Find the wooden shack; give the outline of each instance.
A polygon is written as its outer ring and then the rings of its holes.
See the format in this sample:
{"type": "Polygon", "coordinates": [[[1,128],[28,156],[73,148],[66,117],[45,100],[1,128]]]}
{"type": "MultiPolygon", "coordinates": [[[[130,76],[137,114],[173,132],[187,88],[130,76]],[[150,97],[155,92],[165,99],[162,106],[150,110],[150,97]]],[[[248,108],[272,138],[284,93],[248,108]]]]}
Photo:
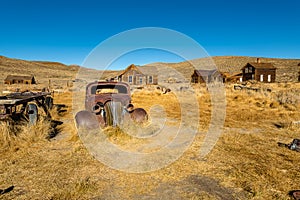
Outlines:
{"type": "Polygon", "coordinates": [[[275,82],[276,78],[276,68],[270,63],[261,63],[259,58],[258,58],[256,63],[248,63],[241,69],[243,75],[242,80],[245,81],[251,80],[255,80],[260,82],[271,83],[275,82]]]}
{"type": "Polygon", "coordinates": [[[228,76],[226,80],[226,82],[232,82],[233,83],[242,82],[242,78],[243,76],[242,72],[238,72],[240,73],[235,73],[228,76]]]}
{"type": "Polygon", "coordinates": [[[26,75],[8,75],[4,80],[4,84],[10,84],[8,85],[13,84],[36,84],[36,81],[34,76],[26,75]]]}
{"type": "Polygon", "coordinates": [[[133,65],[135,64],[132,64],[126,68],[123,72],[116,77],[117,81],[121,81],[129,83],[131,85],[154,85],[158,84],[158,75],[156,67],[152,66],[142,66],[144,67],[133,65]]]}
{"type": "Polygon", "coordinates": [[[191,83],[208,83],[219,82],[223,82],[224,77],[218,71],[214,69],[215,70],[194,70],[194,72],[191,76],[191,83]]]}

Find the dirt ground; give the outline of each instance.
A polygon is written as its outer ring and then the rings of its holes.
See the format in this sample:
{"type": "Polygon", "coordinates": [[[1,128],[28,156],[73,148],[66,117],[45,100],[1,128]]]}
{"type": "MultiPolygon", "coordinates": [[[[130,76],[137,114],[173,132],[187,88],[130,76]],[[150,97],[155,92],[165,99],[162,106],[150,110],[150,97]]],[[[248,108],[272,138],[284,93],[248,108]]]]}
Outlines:
{"type": "MultiPolygon", "coordinates": [[[[226,99],[225,121],[222,127],[222,132],[213,149],[203,158],[199,156],[201,147],[211,125],[216,106],[211,94],[206,90],[205,86],[194,86],[194,94],[191,90],[182,92],[181,95],[188,97],[193,94],[199,108],[191,107],[187,104],[181,105],[176,94],[172,92],[164,94],[155,90],[147,90],[135,91],[132,95],[132,103],[138,107],[144,107],[149,113],[153,104],[159,104],[164,108],[168,126],[178,127],[182,117],[182,113],[198,112],[199,116],[196,134],[188,148],[176,161],[160,169],[143,173],[130,173],[116,170],[101,163],[89,152],[78,136],[74,123],[72,109],[73,91],[67,91],[55,95],[55,103],[68,105],[67,112],[59,114],[53,111],[53,117],[65,123],[59,127],[58,135],[50,139],[45,139],[49,132],[47,122],[41,122],[34,128],[25,127],[17,135],[8,129],[5,123],[1,124],[1,135],[0,186],[1,190],[14,186],[12,190],[0,195],[0,199],[148,199],[190,199],[194,200],[203,199],[290,199],[288,192],[299,188],[300,174],[299,153],[282,147],[278,147],[277,142],[289,143],[295,138],[299,138],[300,130],[299,96],[300,84],[288,83],[275,83],[277,84],[255,85],[251,87],[269,88],[273,91],[262,90],[258,92],[247,90],[234,90],[231,84],[225,85],[226,99]]],[[[107,140],[128,150],[137,150],[144,141],[127,135],[116,129],[107,129],[107,140]]]]}

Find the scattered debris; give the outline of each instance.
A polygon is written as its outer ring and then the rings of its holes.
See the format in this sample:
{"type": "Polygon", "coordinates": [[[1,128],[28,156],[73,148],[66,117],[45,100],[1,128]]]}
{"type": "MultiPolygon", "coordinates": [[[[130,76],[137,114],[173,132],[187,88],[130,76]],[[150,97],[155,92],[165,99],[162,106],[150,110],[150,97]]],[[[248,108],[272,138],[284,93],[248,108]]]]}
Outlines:
{"type": "Polygon", "coordinates": [[[169,93],[167,92],[171,92],[171,89],[164,86],[163,86],[160,85],[155,88],[158,90],[159,90],[164,94],[169,93]]]}
{"type": "Polygon", "coordinates": [[[300,121],[293,121],[292,124],[293,126],[300,127],[300,121]]]}
{"type": "Polygon", "coordinates": [[[11,192],[14,188],[14,186],[11,186],[5,189],[0,189],[0,195],[2,195],[6,193],[11,192]]]}
{"type": "Polygon", "coordinates": [[[278,146],[283,147],[290,148],[288,149],[293,150],[299,152],[300,152],[300,139],[293,139],[293,140],[290,144],[286,144],[278,142],[278,144],[277,142],[278,146]]]}
{"type": "Polygon", "coordinates": [[[273,125],[277,128],[279,129],[288,127],[288,123],[286,122],[274,122],[273,125]]]}
{"type": "Polygon", "coordinates": [[[247,85],[247,81],[245,84],[234,84],[234,90],[251,90],[257,92],[261,91],[266,92],[272,92],[272,89],[268,88],[261,88],[257,87],[245,86],[247,85]]]}
{"type": "Polygon", "coordinates": [[[187,86],[182,86],[178,89],[182,92],[184,91],[188,91],[189,89],[189,87],[187,86]]]}
{"type": "Polygon", "coordinates": [[[248,87],[244,85],[235,84],[234,86],[234,90],[249,90],[256,91],[256,92],[260,91],[260,88],[248,87]]]}

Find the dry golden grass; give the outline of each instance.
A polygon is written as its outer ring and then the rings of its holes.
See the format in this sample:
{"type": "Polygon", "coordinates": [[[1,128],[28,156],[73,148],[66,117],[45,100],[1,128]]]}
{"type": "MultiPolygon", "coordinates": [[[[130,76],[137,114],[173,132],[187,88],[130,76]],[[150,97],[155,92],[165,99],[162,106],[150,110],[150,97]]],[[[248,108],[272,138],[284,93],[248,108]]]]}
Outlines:
{"type": "MultiPolygon", "coordinates": [[[[206,199],[224,199],[218,190],[232,195],[232,199],[289,199],[287,194],[289,190],[299,189],[299,153],[294,152],[277,146],[277,142],[289,143],[294,138],[299,137],[299,127],[292,125],[292,121],[300,121],[298,95],[293,91],[300,88],[300,84],[289,86],[275,84],[267,86],[273,88],[273,93],[242,91],[234,91],[231,85],[226,86],[226,99],[227,103],[226,116],[223,133],[212,152],[203,160],[198,158],[200,148],[209,124],[212,107],[209,96],[205,89],[198,88],[197,92],[200,116],[200,122],[199,132],[188,150],[176,162],[157,171],[139,174],[134,174],[117,171],[106,166],[94,159],[86,149],[78,137],[75,128],[71,111],[72,101],[72,93],[68,92],[55,95],[55,103],[68,105],[68,112],[63,115],[59,115],[53,111],[55,119],[64,121],[59,134],[50,141],[45,139],[48,125],[43,122],[35,128],[23,127],[21,132],[16,132],[3,123],[0,127],[1,133],[1,155],[0,166],[1,170],[0,183],[0,190],[14,184],[15,188],[12,192],[0,196],[5,199],[144,199],[206,199]],[[204,176],[219,181],[219,185],[215,185],[210,182],[206,184],[193,181],[192,176],[204,176]],[[285,101],[277,94],[281,92],[295,101],[285,101]],[[281,123],[287,125],[280,129],[275,127],[273,123],[281,123]]],[[[146,91],[133,93],[133,104],[137,107],[144,107],[148,112],[153,104],[161,104],[166,110],[166,115],[180,122],[181,111],[176,96],[172,93],[165,95],[156,92],[146,91]]],[[[138,144],[138,140],[128,136],[115,129],[108,128],[109,138],[118,144],[135,148],[134,144],[138,144]]],[[[191,108],[191,112],[195,111],[191,108]]]]}
{"type": "Polygon", "coordinates": [[[0,142],[1,152],[12,149],[14,150],[18,150],[21,148],[25,148],[31,145],[36,142],[43,140],[46,140],[48,134],[51,132],[50,121],[45,120],[44,118],[40,118],[35,126],[23,125],[19,125],[13,126],[8,122],[1,122],[0,125],[0,129],[1,133],[0,142]]]}

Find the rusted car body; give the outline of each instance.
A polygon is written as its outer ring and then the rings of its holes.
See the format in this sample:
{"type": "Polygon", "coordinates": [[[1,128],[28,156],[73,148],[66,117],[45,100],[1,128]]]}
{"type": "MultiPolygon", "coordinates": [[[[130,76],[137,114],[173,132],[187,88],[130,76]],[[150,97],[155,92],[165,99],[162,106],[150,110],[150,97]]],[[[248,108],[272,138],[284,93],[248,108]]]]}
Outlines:
{"type": "Polygon", "coordinates": [[[86,88],[86,92],[85,109],[88,111],[95,111],[95,105],[97,108],[97,105],[101,106],[105,105],[108,101],[120,102],[123,106],[127,106],[131,101],[131,97],[129,85],[127,83],[119,82],[94,82],[89,84],[88,84],[86,88]]]}
{"type": "MultiPolygon", "coordinates": [[[[89,83],[86,87],[85,106],[85,110],[81,111],[76,114],[75,119],[77,127],[84,126],[88,128],[95,128],[108,126],[114,126],[114,127],[122,125],[123,121],[126,116],[132,116],[136,115],[141,108],[131,110],[127,110],[128,105],[132,106],[131,101],[131,97],[130,88],[128,84],[124,82],[92,82],[94,83],[89,83]]],[[[138,118],[147,119],[147,114],[145,110],[144,113],[138,115],[143,115],[138,118]]],[[[138,121],[143,121],[142,119],[138,121]]]]}

